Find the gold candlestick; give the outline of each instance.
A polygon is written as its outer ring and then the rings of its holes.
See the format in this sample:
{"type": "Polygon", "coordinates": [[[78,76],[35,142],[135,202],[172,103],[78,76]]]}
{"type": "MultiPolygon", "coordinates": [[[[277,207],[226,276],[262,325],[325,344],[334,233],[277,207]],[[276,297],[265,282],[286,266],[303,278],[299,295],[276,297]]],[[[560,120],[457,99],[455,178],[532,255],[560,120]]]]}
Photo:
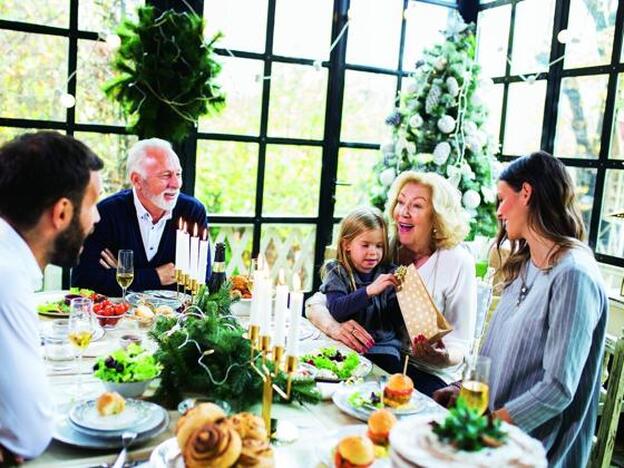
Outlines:
{"type": "Polygon", "coordinates": [[[182,280],[182,276],[183,274],[181,269],[176,268],[175,271],[176,292],[176,298],[179,300],[180,291],[179,290],[180,284],[182,280]]]}

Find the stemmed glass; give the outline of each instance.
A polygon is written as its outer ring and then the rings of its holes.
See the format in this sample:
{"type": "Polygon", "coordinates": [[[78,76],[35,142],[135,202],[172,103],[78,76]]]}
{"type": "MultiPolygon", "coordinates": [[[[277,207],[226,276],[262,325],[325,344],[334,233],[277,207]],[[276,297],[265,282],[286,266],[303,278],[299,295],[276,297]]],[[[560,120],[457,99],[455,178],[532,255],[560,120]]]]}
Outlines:
{"type": "Polygon", "coordinates": [[[472,356],[467,360],[459,396],[463,398],[467,406],[477,411],[480,415],[484,413],[488,407],[489,399],[489,374],[491,362],[491,358],[484,356],[472,356]]]}
{"type": "Polygon", "coordinates": [[[123,292],[123,302],[126,303],[126,291],[127,289],[133,281],[134,277],[133,252],[132,250],[123,249],[118,251],[118,258],[116,275],[116,279],[123,292]]]}
{"type": "Polygon", "coordinates": [[[68,329],[68,335],[70,342],[78,349],[78,371],[77,394],[79,394],[82,384],[82,357],[85,350],[91,341],[95,331],[95,320],[92,312],[93,302],[91,299],[82,297],[71,299],[70,305],[70,309],[68,329]]]}

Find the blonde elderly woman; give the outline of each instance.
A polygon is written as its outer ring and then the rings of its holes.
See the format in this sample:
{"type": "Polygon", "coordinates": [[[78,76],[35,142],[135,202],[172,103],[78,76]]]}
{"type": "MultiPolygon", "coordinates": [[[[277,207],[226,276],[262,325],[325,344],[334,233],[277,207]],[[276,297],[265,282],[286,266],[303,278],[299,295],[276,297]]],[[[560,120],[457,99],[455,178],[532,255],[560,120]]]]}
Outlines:
{"type": "MultiPolygon", "coordinates": [[[[467,215],[462,208],[459,193],[447,180],[437,174],[408,171],[401,174],[395,181],[390,190],[386,213],[390,221],[390,242],[391,256],[395,263],[403,265],[414,263],[437,307],[453,327],[453,331],[436,343],[411,343],[412,355],[408,372],[418,390],[428,395],[460,378],[461,364],[470,347],[475,332],[476,310],[476,285],[474,261],[470,253],[461,244],[469,230],[467,215]]],[[[374,345],[374,340],[368,332],[353,319],[339,323],[331,315],[325,305],[325,297],[318,293],[307,302],[306,315],[316,326],[332,338],[343,343],[358,352],[364,353],[374,345]]],[[[388,372],[395,373],[401,370],[386,368],[388,372]]],[[[405,345],[406,353],[409,348],[408,339],[405,345]]]]}

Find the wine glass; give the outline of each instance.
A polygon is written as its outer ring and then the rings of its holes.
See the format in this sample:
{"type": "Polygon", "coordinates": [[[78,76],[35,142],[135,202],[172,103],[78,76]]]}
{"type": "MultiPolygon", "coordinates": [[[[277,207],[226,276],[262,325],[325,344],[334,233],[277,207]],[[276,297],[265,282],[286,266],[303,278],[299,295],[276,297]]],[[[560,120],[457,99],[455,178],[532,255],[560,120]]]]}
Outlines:
{"type": "Polygon", "coordinates": [[[123,249],[118,251],[118,258],[116,274],[116,279],[123,292],[123,302],[126,303],[126,291],[127,289],[133,281],[134,277],[133,254],[132,250],[123,249]]]}
{"type": "Polygon", "coordinates": [[[95,330],[95,320],[92,312],[93,302],[90,298],[79,297],[71,300],[70,305],[70,311],[68,323],[68,335],[69,341],[78,349],[78,374],[77,389],[76,393],[79,394],[82,384],[82,357],[85,350],[91,341],[95,330]]]}
{"type": "Polygon", "coordinates": [[[462,397],[468,407],[474,409],[481,415],[486,411],[489,401],[489,374],[491,362],[490,358],[486,356],[473,356],[467,360],[463,378],[462,385],[459,396],[462,397]]]}

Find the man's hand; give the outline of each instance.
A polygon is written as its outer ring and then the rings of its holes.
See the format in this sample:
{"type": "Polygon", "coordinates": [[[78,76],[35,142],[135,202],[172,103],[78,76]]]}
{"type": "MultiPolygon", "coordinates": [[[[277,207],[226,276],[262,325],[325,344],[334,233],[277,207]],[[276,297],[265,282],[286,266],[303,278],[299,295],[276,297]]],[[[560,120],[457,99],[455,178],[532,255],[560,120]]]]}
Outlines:
{"type": "Polygon", "coordinates": [[[168,263],[160,266],[155,269],[158,275],[160,281],[163,286],[169,285],[175,283],[175,267],[173,263],[168,263]]]}
{"type": "Polygon", "coordinates": [[[100,264],[106,269],[116,269],[117,267],[117,260],[110,250],[108,249],[104,249],[101,253],[100,264]]]}

